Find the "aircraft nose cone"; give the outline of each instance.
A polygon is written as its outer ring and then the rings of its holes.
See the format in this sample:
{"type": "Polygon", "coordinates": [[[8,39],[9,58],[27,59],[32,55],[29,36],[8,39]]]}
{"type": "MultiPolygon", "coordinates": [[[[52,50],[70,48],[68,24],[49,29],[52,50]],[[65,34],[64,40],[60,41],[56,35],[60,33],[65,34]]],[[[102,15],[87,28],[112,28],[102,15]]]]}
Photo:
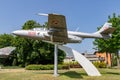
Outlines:
{"type": "Polygon", "coordinates": [[[23,30],[16,30],[18,31],[13,31],[12,34],[20,36],[24,36],[27,35],[27,32],[23,30]]]}
{"type": "Polygon", "coordinates": [[[21,34],[21,32],[19,31],[13,31],[12,34],[17,35],[21,34]]]}
{"type": "Polygon", "coordinates": [[[13,31],[12,34],[16,34],[16,31],[13,31]]]}

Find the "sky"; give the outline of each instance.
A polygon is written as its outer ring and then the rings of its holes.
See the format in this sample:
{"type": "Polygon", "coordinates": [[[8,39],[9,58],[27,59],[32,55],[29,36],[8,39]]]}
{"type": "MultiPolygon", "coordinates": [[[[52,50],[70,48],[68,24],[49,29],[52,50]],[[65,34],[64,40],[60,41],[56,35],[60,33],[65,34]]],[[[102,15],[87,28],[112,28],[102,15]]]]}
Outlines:
{"type": "MultiPolygon", "coordinates": [[[[61,14],[66,16],[67,27],[69,31],[70,30],[74,31],[78,28],[80,29],[77,31],[93,33],[97,31],[97,27],[101,26],[106,22],[107,22],[109,14],[111,17],[113,13],[116,13],[118,16],[120,13],[120,0],[0,0],[0,34],[5,34],[3,33],[11,34],[12,31],[20,29],[26,21],[30,20],[34,20],[39,23],[42,24],[44,24],[44,22],[47,22],[47,17],[39,16],[35,14],[40,13],[56,13],[61,14]]],[[[95,50],[93,49],[94,47],[93,43],[94,39],[85,39],[81,42],[83,43],[73,44],[66,45],[80,52],[81,53],[85,52],[89,53],[93,53],[95,50]]]]}

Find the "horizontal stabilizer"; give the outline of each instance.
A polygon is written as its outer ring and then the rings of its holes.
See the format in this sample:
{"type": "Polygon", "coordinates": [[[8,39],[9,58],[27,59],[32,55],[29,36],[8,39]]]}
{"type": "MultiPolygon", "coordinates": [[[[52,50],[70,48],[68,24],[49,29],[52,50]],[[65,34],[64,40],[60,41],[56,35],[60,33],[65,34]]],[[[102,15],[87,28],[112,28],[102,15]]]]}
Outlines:
{"type": "Polygon", "coordinates": [[[107,23],[109,22],[105,23],[101,29],[94,33],[96,35],[100,35],[102,39],[103,38],[106,39],[112,37],[108,34],[112,34],[115,30],[115,29],[116,28],[112,27],[112,23],[107,23]]]}
{"type": "Polygon", "coordinates": [[[111,27],[107,29],[100,33],[103,34],[109,34],[114,32],[115,30],[115,28],[111,27]]]}
{"type": "Polygon", "coordinates": [[[114,29],[116,28],[112,27],[112,23],[105,23],[102,28],[98,31],[93,34],[103,34],[107,35],[112,33],[116,30],[114,29]]]}

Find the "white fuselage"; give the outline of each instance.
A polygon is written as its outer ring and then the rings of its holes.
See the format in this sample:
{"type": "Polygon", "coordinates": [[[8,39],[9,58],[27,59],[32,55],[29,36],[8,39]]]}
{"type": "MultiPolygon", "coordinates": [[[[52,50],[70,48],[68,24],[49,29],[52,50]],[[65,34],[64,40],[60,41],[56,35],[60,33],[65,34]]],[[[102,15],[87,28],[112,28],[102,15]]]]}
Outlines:
{"type": "MultiPolygon", "coordinates": [[[[32,29],[34,30],[18,30],[13,32],[13,34],[20,36],[25,37],[36,39],[46,41],[50,41],[50,37],[52,36],[47,33],[50,31],[44,28],[40,28],[39,30],[34,29],[36,30],[32,29]]],[[[90,33],[85,33],[79,32],[69,31],[67,32],[68,34],[68,43],[79,43],[83,40],[81,39],[88,38],[102,38],[102,36],[98,34],[90,33]]]]}
{"type": "Polygon", "coordinates": [[[102,38],[102,36],[98,34],[90,33],[78,32],[72,31],[68,31],[68,35],[73,35],[78,37],[87,38],[102,38]]]}

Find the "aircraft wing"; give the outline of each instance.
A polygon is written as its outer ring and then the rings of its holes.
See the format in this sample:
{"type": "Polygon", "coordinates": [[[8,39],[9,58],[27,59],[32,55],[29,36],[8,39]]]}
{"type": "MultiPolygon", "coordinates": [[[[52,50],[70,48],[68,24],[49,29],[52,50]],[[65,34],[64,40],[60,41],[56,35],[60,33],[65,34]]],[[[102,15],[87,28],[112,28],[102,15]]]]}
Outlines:
{"type": "Polygon", "coordinates": [[[67,43],[68,39],[67,29],[65,16],[57,14],[49,14],[48,17],[48,25],[49,33],[51,36],[51,40],[52,42],[65,43],[63,44],[67,43]]]}

